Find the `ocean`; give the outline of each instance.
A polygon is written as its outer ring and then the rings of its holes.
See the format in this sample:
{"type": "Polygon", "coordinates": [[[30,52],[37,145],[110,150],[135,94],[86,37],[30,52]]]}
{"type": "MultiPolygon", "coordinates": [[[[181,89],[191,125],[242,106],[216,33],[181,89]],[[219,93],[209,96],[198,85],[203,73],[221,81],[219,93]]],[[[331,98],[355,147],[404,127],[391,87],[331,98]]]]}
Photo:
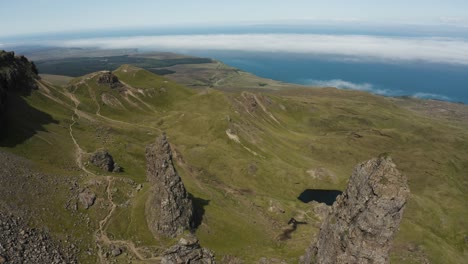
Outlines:
{"type": "Polygon", "coordinates": [[[268,78],[285,82],[315,86],[330,86],[345,89],[351,89],[362,90],[386,96],[411,96],[421,98],[458,102],[468,104],[468,65],[443,64],[423,62],[384,62],[353,60],[344,59],[336,56],[317,56],[282,53],[207,51],[190,52],[193,55],[213,58],[229,65],[265,78],[268,78]]]}
{"type": "Polygon", "coordinates": [[[468,28],[460,27],[396,25],[391,26],[345,23],[339,24],[230,26],[204,27],[142,28],[135,29],[80,32],[67,32],[58,34],[23,36],[4,39],[0,39],[0,47],[9,43],[19,43],[71,47],[124,48],[137,48],[143,52],[150,51],[167,51],[216,59],[224,63],[259,76],[285,82],[316,86],[330,86],[345,89],[361,90],[387,96],[410,96],[463,103],[468,104],[468,28]]]}

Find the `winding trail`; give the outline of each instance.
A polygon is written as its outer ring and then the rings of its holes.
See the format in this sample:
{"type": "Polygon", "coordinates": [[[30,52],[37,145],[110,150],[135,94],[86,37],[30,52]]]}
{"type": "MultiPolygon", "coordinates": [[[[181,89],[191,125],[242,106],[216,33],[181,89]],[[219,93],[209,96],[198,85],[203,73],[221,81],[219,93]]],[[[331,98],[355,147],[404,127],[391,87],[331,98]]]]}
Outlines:
{"type": "MultiPolygon", "coordinates": [[[[108,175],[105,178],[107,182],[106,188],[107,200],[110,205],[110,209],[106,216],[99,222],[97,231],[95,231],[96,243],[98,250],[98,256],[100,263],[109,263],[104,254],[103,245],[107,246],[116,245],[123,246],[136,257],[139,261],[151,261],[157,263],[159,263],[161,259],[159,256],[155,257],[147,258],[141,254],[136,246],[132,241],[120,240],[111,240],[106,233],[107,225],[110,219],[114,213],[117,207],[113,200],[112,191],[112,185],[115,180],[119,180],[121,178],[108,175]]],[[[76,163],[81,170],[85,172],[89,176],[98,177],[95,173],[89,171],[83,163],[83,156],[88,153],[82,149],[74,136],[73,128],[80,116],[89,117],[78,109],[80,102],[73,93],[67,93],[66,94],[75,105],[73,113],[71,117],[72,122],[69,126],[69,133],[76,149],[76,163]]],[[[100,107],[95,114],[109,121],[121,123],[135,126],[136,125],[107,118],[100,115],[100,107]]],[[[148,127],[148,128],[157,129],[157,128],[148,127]]]]}

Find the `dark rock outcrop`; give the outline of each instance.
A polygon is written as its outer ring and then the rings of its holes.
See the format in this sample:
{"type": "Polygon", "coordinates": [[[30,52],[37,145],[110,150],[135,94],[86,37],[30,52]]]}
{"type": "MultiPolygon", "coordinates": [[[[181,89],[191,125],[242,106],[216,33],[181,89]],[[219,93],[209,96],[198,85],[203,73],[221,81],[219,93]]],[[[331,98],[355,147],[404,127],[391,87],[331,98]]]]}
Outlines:
{"type": "Polygon", "coordinates": [[[110,72],[111,71],[100,74],[97,81],[99,85],[100,84],[106,85],[113,89],[122,87],[123,86],[120,82],[117,76],[110,72]]]}
{"type": "Polygon", "coordinates": [[[23,56],[15,56],[14,52],[8,52],[1,50],[0,53],[0,119],[2,118],[6,110],[6,104],[8,96],[13,93],[21,95],[28,95],[33,89],[37,89],[36,80],[39,79],[38,72],[35,64],[23,56]]]}
{"type": "Polygon", "coordinates": [[[115,163],[113,158],[107,150],[97,150],[90,158],[90,162],[94,165],[105,171],[112,172],[121,172],[122,168],[115,163]]]}
{"type": "Polygon", "coordinates": [[[188,194],[180,177],[175,170],[172,160],[172,151],[165,135],[163,135],[157,138],[155,143],[146,147],[147,173],[147,178],[151,185],[150,194],[146,203],[146,216],[149,227],[155,236],[162,234],[169,237],[174,237],[193,227],[193,204],[188,194]]]}
{"type": "Polygon", "coordinates": [[[162,257],[161,264],[175,264],[182,263],[205,264],[215,264],[215,258],[213,252],[207,249],[203,248],[199,245],[198,240],[195,236],[189,236],[180,239],[178,243],[164,252],[162,257]]]}
{"type": "Polygon", "coordinates": [[[317,242],[311,246],[304,259],[306,264],[315,259],[315,263],[321,264],[358,263],[366,264],[389,263],[388,255],[394,236],[398,229],[409,193],[406,177],[399,172],[390,157],[380,157],[358,165],[354,170],[345,192],[339,196],[321,227],[317,242]]]}

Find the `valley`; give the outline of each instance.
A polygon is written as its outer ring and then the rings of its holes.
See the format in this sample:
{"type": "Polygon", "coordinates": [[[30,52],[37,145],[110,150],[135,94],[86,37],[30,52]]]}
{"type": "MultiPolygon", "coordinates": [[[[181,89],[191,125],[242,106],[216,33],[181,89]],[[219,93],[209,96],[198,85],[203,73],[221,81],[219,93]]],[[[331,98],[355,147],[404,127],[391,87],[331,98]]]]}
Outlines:
{"type": "MultiPolygon", "coordinates": [[[[46,73],[36,80],[37,87],[28,94],[8,97],[7,111],[0,141],[0,151],[28,161],[38,173],[49,175],[52,182],[40,186],[45,196],[21,195],[35,188],[34,181],[17,182],[14,188],[8,188],[11,199],[5,199],[0,209],[17,214],[21,212],[31,217],[30,225],[46,227],[53,238],[74,245],[77,259],[82,263],[159,263],[164,250],[175,244],[178,239],[152,235],[145,218],[145,206],[150,187],[146,177],[145,148],[164,132],[170,143],[174,165],[192,199],[199,222],[194,232],[203,247],[213,251],[218,263],[261,263],[262,258],[274,263],[297,263],[319,231],[322,222],[321,205],[315,202],[305,203],[297,198],[305,189],[344,191],[355,165],[384,153],[391,156],[398,168],[407,178],[411,193],[390,255],[393,263],[463,263],[468,256],[468,209],[465,204],[468,199],[468,106],[438,101],[377,96],[365,92],[300,86],[261,78],[209,59],[189,58],[173,54],[119,56],[112,65],[96,66],[101,59],[92,59],[92,66],[82,67],[74,74],[77,60],[82,64],[82,58],[63,58],[37,64],[41,74],[43,64],[46,73]],[[101,149],[107,150],[124,171],[116,173],[104,171],[89,162],[91,155],[101,149]],[[94,203],[86,209],[77,197],[87,191],[96,195],[94,203]],[[290,227],[290,218],[305,223],[295,226],[286,239],[282,236],[290,227]]],[[[0,179],[9,182],[15,168],[4,168],[0,179]]]]}

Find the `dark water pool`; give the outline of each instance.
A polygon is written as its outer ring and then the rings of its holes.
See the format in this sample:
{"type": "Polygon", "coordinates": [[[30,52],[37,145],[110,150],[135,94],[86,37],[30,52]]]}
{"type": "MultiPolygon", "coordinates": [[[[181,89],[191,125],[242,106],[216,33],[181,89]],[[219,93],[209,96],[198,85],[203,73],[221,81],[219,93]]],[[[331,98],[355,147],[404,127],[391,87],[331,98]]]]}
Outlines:
{"type": "Polygon", "coordinates": [[[312,189],[306,189],[299,195],[298,199],[304,203],[308,203],[312,201],[315,201],[320,203],[324,203],[328,205],[332,205],[340,194],[342,194],[342,191],[336,190],[332,190],[312,189]]]}

